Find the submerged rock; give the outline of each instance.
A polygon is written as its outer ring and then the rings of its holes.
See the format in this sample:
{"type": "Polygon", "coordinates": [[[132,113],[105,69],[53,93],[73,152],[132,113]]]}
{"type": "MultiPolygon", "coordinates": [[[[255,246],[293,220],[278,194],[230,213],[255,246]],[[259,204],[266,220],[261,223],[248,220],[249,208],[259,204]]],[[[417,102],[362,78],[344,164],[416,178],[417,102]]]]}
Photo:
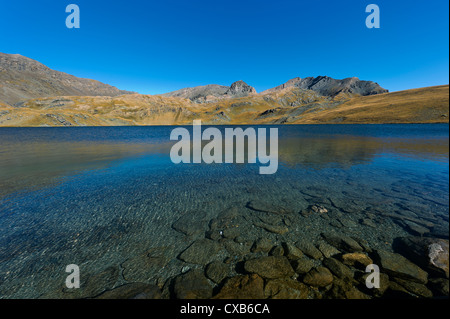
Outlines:
{"type": "Polygon", "coordinates": [[[189,212],[191,213],[186,213],[177,220],[177,221],[172,224],[172,228],[184,234],[189,236],[193,236],[198,235],[206,230],[207,221],[205,219],[207,215],[203,212],[189,212]]]}
{"type": "Polygon", "coordinates": [[[303,274],[307,273],[315,266],[315,262],[312,260],[306,257],[303,257],[296,260],[292,263],[294,270],[297,274],[303,274]]]}
{"type": "Polygon", "coordinates": [[[260,222],[254,222],[254,226],[262,228],[269,232],[282,235],[283,234],[287,233],[289,231],[288,227],[287,227],[283,225],[273,225],[267,224],[260,222]]]}
{"type": "MultiPolygon", "coordinates": [[[[379,283],[379,288],[375,288],[375,287],[369,290],[373,295],[377,297],[381,297],[386,291],[389,287],[390,283],[389,277],[386,273],[380,272],[379,283]]],[[[360,275],[358,279],[361,284],[365,286],[366,285],[366,281],[368,277],[372,273],[365,273],[365,271],[361,277],[360,275]]]]}
{"type": "Polygon", "coordinates": [[[366,240],[356,237],[352,237],[363,249],[365,253],[367,253],[371,254],[373,251],[369,244],[366,240]]]}
{"type": "Polygon", "coordinates": [[[268,281],[266,285],[264,290],[265,298],[276,299],[304,299],[308,298],[310,290],[306,285],[295,280],[289,279],[274,279],[268,281]]]}
{"type": "Polygon", "coordinates": [[[427,228],[418,224],[408,220],[404,220],[403,223],[405,226],[406,230],[415,235],[419,235],[422,236],[427,233],[429,233],[430,230],[427,228]]]}
{"type": "Polygon", "coordinates": [[[303,217],[309,217],[309,216],[317,214],[322,216],[324,217],[328,217],[324,214],[328,213],[328,210],[323,206],[319,204],[314,204],[307,207],[307,208],[302,210],[300,213],[303,217]]]}
{"type": "Polygon", "coordinates": [[[205,239],[200,239],[196,241],[192,244],[184,251],[180,254],[179,258],[184,261],[188,263],[198,264],[205,265],[214,260],[222,248],[220,244],[215,241],[209,239],[203,238],[205,239]]]}
{"type": "Polygon", "coordinates": [[[273,279],[293,276],[295,273],[287,258],[282,256],[279,257],[275,256],[266,256],[268,257],[263,257],[249,260],[245,262],[244,267],[245,271],[251,273],[255,273],[264,278],[273,279]]]}
{"type": "Polygon", "coordinates": [[[377,228],[377,226],[373,220],[369,218],[363,218],[365,219],[361,219],[360,222],[363,225],[368,226],[373,228],[377,228]]]}
{"type": "Polygon", "coordinates": [[[275,225],[285,224],[286,225],[283,218],[283,215],[278,215],[271,213],[267,213],[259,212],[257,216],[260,221],[266,224],[275,225]]]}
{"type": "Polygon", "coordinates": [[[295,260],[301,258],[303,255],[302,251],[298,249],[298,248],[291,244],[286,242],[284,242],[283,245],[284,251],[284,255],[290,260],[295,260]]]}
{"type": "Polygon", "coordinates": [[[247,207],[253,210],[257,211],[270,213],[277,214],[281,215],[290,214],[293,212],[283,207],[272,205],[272,204],[260,201],[251,201],[247,203],[247,207]]]}
{"type": "Polygon", "coordinates": [[[349,268],[345,265],[336,259],[332,258],[328,258],[323,261],[323,265],[329,269],[331,270],[331,272],[339,278],[343,279],[344,278],[353,278],[353,273],[350,268],[349,268]]]}
{"type": "Polygon", "coordinates": [[[448,241],[445,242],[441,240],[441,241],[433,243],[428,246],[428,256],[430,267],[435,269],[442,270],[445,274],[448,279],[449,275],[449,245],[448,241]]]}
{"type": "Polygon", "coordinates": [[[391,281],[389,285],[388,289],[385,293],[384,296],[388,298],[399,298],[403,299],[408,298],[408,299],[415,298],[417,297],[402,286],[396,282],[395,281],[391,281]]]}
{"type": "Polygon", "coordinates": [[[410,292],[420,297],[430,298],[434,296],[433,295],[431,291],[423,284],[422,284],[408,280],[401,279],[397,278],[393,280],[410,292]]]}
{"type": "Polygon", "coordinates": [[[196,269],[190,271],[185,274],[178,276],[174,279],[173,290],[174,294],[177,299],[207,299],[212,297],[213,293],[213,288],[201,270],[196,269]]]}
{"type": "Polygon", "coordinates": [[[280,245],[274,247],[270,250],[269,255],[274,256],[284,256],[284,248],[280,245]]]}
{"type": "Polygon", "coordinates": [[[327,298],[338,299],[370,299],[370,296],[364,293],[359,290],[350,282],[340,279],[334,279],[332,287],[326,295],[327,298]]]}
{"type": "Polygon", "coordinates": [[[124,279],[130,282],[145,282],[155,277],[159,271],[163,268],[169,263],[172,258],[175,258],[175,253],[172,246],[164,246],[162,247],[155,247],[148,250],[142,254],[134,257],[127,260],[122,264],[123,270],[122,274],[123,274],[124,279]]]}
{"type": "MultiPolygon", "coordinates": [[[[243,219],[241,213],[240,215],[237,207],[232,207],[225,210],[220,213],[217,217],[210,220],[209,223],[210,233],[214,233],[214,236],[217,237],[217,233],[219,233],[221,238],[223,236],[226,229],[231,229],[242,223],[243,219]]],[[[228,235],[232,236],[235,230],[230,230],[228,235]]]]}
{"type": "Polygon", "coordinates": [[[335,228],[342,228],[344,226],[340,221],[333,219],[329,222],[329,225],[335,228]]]}
{"type": "Polygon", "coordinates": [[[230,265],[219,261],[215,261],[215,262],[210,263],[206,268],[205,272],[207,277],[217,284],[221,283],[224,279],[230,276],[231,272],[231,270],[230,265]]]}
{"type": "Polygon", "coordinates": [[[448,279],[440,278],[433,278],[429,279],[429,285],[431,288],[435,293],[434,294],[438,296],[444,296],[449,297],[449,281],[448,279]]]}
{"type": "Polygon", "coordinates": [[[403,255],[425,269],[439,276],[449,278],[449,241],[444,239],[432,238],[410,237],[402,237],[394,239],[394,250],[403,255]]]}
{"type": "Polygon", "coordinates": [[[233,239],[240,235],[240,229],[237,227],[231,227],[223,230],[223,237],[231,239],[233,239]]]}
{"type": "Polygon", "coordinates": [[[205,237],[212,240],[216,240],[216,241],[222,238],[223,238],[223,231],[219,230],[209,230],[205,232],[205,237]]]}
{"type": "Polygon", "coordinates": [[[370,257],[363,253],[346,253],[348,254],[343,254],[341,257],[342,262],[346,265],[351,266],[358,268],[362,268],[365,269],[368,265],[373,264],[373,260],[370,257]]]}
{"type": "Polygon", "coordinates": [[[110,266],[102,271],[91,276],[86,275],[84,276],[85,280],[83,280],[83,275],[81,278],[80,289],[71,289],[64,287],[63,292],[67,295],[64,297],[79,298],[92,298],[97,296],[104,292],[113,288],[117,281],[119,276],[119,267],[115,266],[110,266]]]}
{"type": "Polygon", "coordinates": [[[348,228],[353,228],[358,227],[358,224],[356,223],[347,216],[347,218],[338,218],[338,221],[344,226],[348,228]]]}
{"type": "Polygon", "coordinates": [[[340,254],[340,251],[338,250],[334,247],[330,245],[323,241],[320,241],[318,245],[318,248],[325,258],[327,258],[340,254]]]}
{"type": "Polygon", "coordinates": [[[389,252],[381,250],[375,251],[376,258],[375,262],[379,264],[380,268],[387,273],[390,277],[394,277],[414,281],[422,284],[426,284],[428,280],[428,274],[422,269],[418,266],[399,254],[389,252]]]}
{"type": "Polygon", "coordinates": [[[226,281],[224,285],[220,291],[213,299],[264,299],[264,280],[256,274],[251,275],[239,275],[231,278],[226,281]]]}
{"type": "Polygon", "coordinates": [[[449,224],[448,222],[444,222],[443,225],[434,225],[434,227],[432,227],[431,233],[428,233],[424,235],[426,236],[434,237],[436,238],[449,239],[449,224]]]}
{"type": "Polygon", "coordinates": [[[331,245],[341,250],[348,252],[362,252],[364,249],[353,239],[347,236],[340,234],[326,233],[322,233],[322,237],[331,245]]]}
{"type": "Polygon", "coordinates": [[[317,204],[313,205],[311,205],[311,206],[307,208],[314,213],[325,214],[323,213],[328,213],[328,211],[324,206],[317,204]]]}
{"type": "Polygon", "coordinates": [[[314,246],[311,242],[301,241],[299,242],[297,242],[296,246],[306,255],[314,259],[319,259],[323,257],[323,255],[319,249],[314,246]]]}
{"type": "Polygon", "coordinates": [[[220,241],[224,246],[228,253],[232,256],[244,256],[250,253],[251,247],[252,246],[243,243],[241,244],[236,242],[229,239],[225,239],[220,241]]]}
{"type": "Polygon", "coordinates": [[[327,286],[333,282],[333,275],[327,268],[320,266],[313,269],[307,273],[303,279],[303,282],[311,286],[318,287],[323,287],[327,286]]]}
{"type": "Polygon", "coordinates": [[[260,238],[258,238],[254,243],[251,249],[251,251],[255,253],[260,252],[269,252],[273,246],[273,243],[268,239],[264,237],[260,238]]]}
{"type": "Polygon", "coordinates": [[[105,292],[96,298],[101,299],[161,299],[161,291],[159,287],[155,285],[142,283],[129,283],[105,292]]]}

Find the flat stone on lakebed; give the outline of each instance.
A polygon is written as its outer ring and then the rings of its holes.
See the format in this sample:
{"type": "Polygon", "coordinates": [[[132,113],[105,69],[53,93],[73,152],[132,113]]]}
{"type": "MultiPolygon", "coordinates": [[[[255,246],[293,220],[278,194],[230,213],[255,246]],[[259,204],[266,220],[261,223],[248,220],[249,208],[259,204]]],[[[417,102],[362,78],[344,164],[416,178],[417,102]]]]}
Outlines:
{"type": "Polygon", "coordinates": [[[182,260],[188,263],[198,264],[205,265],[213,261],[218,253],[222,250],[222,246],[218,242],[205,238],[197,240],[181,253],[179,257],[182,260]]]}
{"type": "Polygon", "coordinates": [[[426,284],[428,281],[428,274],[422,269],[404,257],[402,255],[381,250],[376,250],[376,258],[375,263],[379,262],[382,269],[390,276],[413,281],[423,284],[426,284]]]}
{"type": "Polygon", "coordinates": [[[294,275],[295,273],[287,258],[283,256],[266,256],[268,257],[263,257],[249,260],[245,262],[244,267],[245,270],[250,273],[255,273],[264,278],[273,279],[279,278],[290,277],[294,275]]]}

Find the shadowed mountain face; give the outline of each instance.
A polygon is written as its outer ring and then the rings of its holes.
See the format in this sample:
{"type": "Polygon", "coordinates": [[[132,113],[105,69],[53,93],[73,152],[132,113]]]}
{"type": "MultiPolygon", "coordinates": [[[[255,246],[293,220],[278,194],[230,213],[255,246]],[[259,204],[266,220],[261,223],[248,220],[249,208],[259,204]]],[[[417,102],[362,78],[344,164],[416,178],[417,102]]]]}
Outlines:
{"type": "Polygon", "coordinates": [[[295,87],[303,89],[312,90],[324,96],[334,97],[340,94],[344,94],[359,95],[363,96],[372,95],[383,93],[388,93],[388,91],[375,82],[369,81],[361,81],[356,77],[348,78],[341,80],[334,79],[326,76],[320,76],[315,78],[309,77],[302,79],[298,77],[290,80],[282,85],[276,87],[262,92],[263,93],[272,93],[290,87],[295,87]]]}
{"type": "Polygon", "coordinates": [[[124,91],[95,80],[79,78],[65,73],[53,70],[36,61],[18,54],[8,54],[0,53],[0,101],[7,104],[12,105],[34,98],[56,96],[116,96],[133,92],[124,91]]]}

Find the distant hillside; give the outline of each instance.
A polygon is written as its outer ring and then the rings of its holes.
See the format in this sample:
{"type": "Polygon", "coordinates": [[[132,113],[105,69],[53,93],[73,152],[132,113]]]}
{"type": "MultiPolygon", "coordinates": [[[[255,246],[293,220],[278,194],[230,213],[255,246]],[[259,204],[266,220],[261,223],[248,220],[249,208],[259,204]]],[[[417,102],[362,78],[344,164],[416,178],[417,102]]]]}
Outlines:
{"type": "MultiPolygon", "coordinates": [[[[355,77],[339,80],[324,76],[319,77],[295,78],[277,87],[261,92],[262,95],[278,92],[288,88],[296,88],[313,91],[322,96],[333,98],[337,96],[342,96],[351,97],[357,95],[365,96],[383,93],[387,93],[388,91],[375,82],[369,81],[362,81],[355,77]]],[[[257,94],[255,89],[243,81],[236,81],[229,87],[221,85],[210,85],[187,88],[163,94],[161,96],[186,98],[196,103],[209,103],[224,99],[240,97],[244,97],[257,94]]]]}
{"type": "Polygon", "coordinates": [[[303,89],[312,90],[324,96],[334,97],[340,94],[348,94],[366,96],[384,93],[388,93],[388,90],[384,89],[377,83],[370,81],[361,81],[356,77],[348,78],[341,80],[334,79],[326,76],[317,76],[319,77],[295,78],[283,84],[274,88],[261,92],[264,93],[272,93],[290,87],[295,87],[303,89]]]}
{"type": "Polygon", "coordinates": [[[230,98],[243,97],[257,93],[255,89],[243,81],[241,80],[232,83],[230,87],[219,85],[210,85],[187,88],[164,94],[160,96],[173,97],[177,97],[189,99],[195,103],[206,103],[215,102],[221,99],[226,99],[230,98]]]}
{"type": "Polygon", "coordinates": [[[131,94],[114,97],[77,97],[71,96],[32,99],[23,104],[22,107],[0,106],[0,126],[87,126],[144,125],[192,125],[193,119],[201,119],[203,124],[290,124],[363,123],[449,123],[449,85],[439,86],[366,96],[342,97],[325,97],[314,91],[292,87],[285,88],[271,93],[251,95],[237,98],[221,99],[213,103],[197,103],[185,98],[131,94]]]}
{"type": "Polygon", "coordinates": [[[68,95],[75,96],[116,96],[133,92],[124,91],[95,80],[79,78],[65,73],[53,70],[36,61],[18,54],[8,54],[0,53],[0,103],[12,105],[22,102],[29,99],[43,97],[68,95]]]}
{"type": "Polygon", "coordinates": [[[316,114],[310,113],[293,122],[305,124],[336,123],[362,124],[367,123],[449,123],[449,85],[438,86],[400,91],[387,94],[359,97],[355,97],[333,109],[325,110],[316,114]]]}
{"type": "Polygon", "coordinates": [[[21,56],[0,53],[0,126],[87,126],[140,125],[190,125],[194,119],[201,119],[204,124],[300,124],[335,123],[448,123],[449,103],[448,85],[390,93],[375,82],[359,80],[355,77],[339,80],[325,76],[301,78],[295,78],[274,88],[258,93],[254,88],[243,81],[236,81],[229,86],[217,85],[209,85],[183,89],[160,95],[143,95],[121,90],[94,80],[84,79],[50,69],[37,61],[21,56]]]}

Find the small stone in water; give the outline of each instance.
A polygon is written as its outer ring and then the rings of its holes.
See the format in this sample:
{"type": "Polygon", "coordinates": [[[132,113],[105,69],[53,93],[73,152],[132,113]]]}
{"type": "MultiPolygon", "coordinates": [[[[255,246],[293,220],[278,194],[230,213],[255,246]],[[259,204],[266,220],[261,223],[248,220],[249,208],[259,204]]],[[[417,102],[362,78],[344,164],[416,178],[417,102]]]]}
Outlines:
{"type": "Polygon", "coordinates": [[[188,266],[184,266],[181,270],[182,273],[185,273],[190,270],[190,267],[188,266]]]}
{"type": "Polygon", "coordinates": [[[310,207],[310,211],[311,210],[316,213],[321,213],[319,214],[327,213],[328,211],[324,206],[320,205],[315,204],[317,205],[313,205],[310,207]]]}

